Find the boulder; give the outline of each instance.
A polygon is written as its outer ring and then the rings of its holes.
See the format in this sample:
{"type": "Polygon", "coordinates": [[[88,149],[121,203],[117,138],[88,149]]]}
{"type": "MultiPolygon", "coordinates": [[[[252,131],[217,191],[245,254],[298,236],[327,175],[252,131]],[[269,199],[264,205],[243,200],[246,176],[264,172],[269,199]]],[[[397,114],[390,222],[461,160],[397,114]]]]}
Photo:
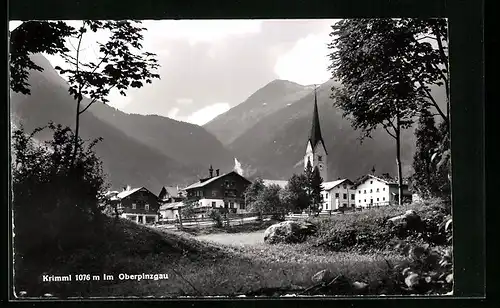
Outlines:
{"type": "Polygon", "coordinates": [[[317,230],[316,226],[314,224],[306,222],[285,221],[273,225],[266,229],[264,236],[264,242],[269,244],[282,243],[297,243],[301,242],[305,240],[307,236],[315,234],[317,230]]]}
{"type": "Polygon", "coordinates": [[[329,282],[334,278],[332,274],[328,269],[325,269],[315,274],[311,279],[313,283],[325,283],[329,282]]]}
{"type": "Polygon", "coordinates": [[[388,221],[392,223],[397,226],[401,226],[405,229],[417,230],[417,231],[422,229],[423,227],[423,223],[419,215],[413,210],[409,210],[404,213],[404,214],[390,218],[388,221]]]}

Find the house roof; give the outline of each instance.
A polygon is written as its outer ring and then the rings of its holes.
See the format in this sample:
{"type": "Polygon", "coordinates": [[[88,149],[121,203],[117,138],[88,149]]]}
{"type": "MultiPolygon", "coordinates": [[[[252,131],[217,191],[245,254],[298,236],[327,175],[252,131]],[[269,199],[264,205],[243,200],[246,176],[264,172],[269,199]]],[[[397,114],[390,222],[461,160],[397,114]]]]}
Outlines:
{"type": "MultiPolygon", "coordinates": [[[[393,178],[387,175],[380,175],[376,176],[372,174],[368,174],[363,176],[356,181],[356,185],[359,185],[366,181],[367,179],[371,178],[379,181],[388,185],[398,185],[398,182],[396,178],[393,178]]],[[[407,185],[407,183],[404,179],[403,181],[403,185],[407,185]]]]}
{"type": "Polygon", "coordinates": [[[265,186],[268,186],[273,184],[276,185],[280,186],[281,188],[285,188],[288,183],[288,181],[284,180],[274,180],[264,179],[262,180],[265,186]]]}
{"type": "Polygon", "coordinates": [[[341,179],[339,180],[327,182],[322,183],[323,190],[330,190],[343,183],[347,181],[348,182],[352,185],[354,183],[348,179],[341,179]]]}
{"type": "Polygon", "coordinates": [[[138,191],[142,189],[149,191],[147,188],[143,187],[140,187],[132,189],[125,191],[123,191],[117,194],[116,197],[118,199],[122,199],[133,194],[138,191]]]}
{"type": "Polygon", "coordinates": [[[196,188],[200,188],[205,186],[215,181],[232,173],[236,174],[247,181],[250,182],[250,181],[236,172],[234,171],[230,171],[232,172],[227,173],[217,176],[207,179],[203,181],[199,181],[195,183],[188,186],[189,187],[184,188],[184,190],[187,190],[196,188]]]}
{"type": "Polygon", "coordinates": [[[171,210],[180,208],[185,206],[183,202],[176,202],[172,203],[168,203],[160,206],[159,210],[171,210]]]}
{"type": "MultiPolygon", "coordinates": [[[[177,187],[169,186],[165,186],[162,188],[162,192],[164,188],[167,194],[168,195],[172,197],[178,197],[179,195],[179,189],[177,187]]],[[[161,192],[160,193],[161,195],[161,192]]]]}
{"type": "Polygon", "coordinates": [[[326,147],[324,146],[324,142],[322,137],[321,132],[317,102],[317,98],[316,89],[315,89],[313,116],[311,130],[310,132],[308,141],[310,141],[313,150],[320,141],[325,149],[325,153],[328,154],[326,151],[326,147]]]}

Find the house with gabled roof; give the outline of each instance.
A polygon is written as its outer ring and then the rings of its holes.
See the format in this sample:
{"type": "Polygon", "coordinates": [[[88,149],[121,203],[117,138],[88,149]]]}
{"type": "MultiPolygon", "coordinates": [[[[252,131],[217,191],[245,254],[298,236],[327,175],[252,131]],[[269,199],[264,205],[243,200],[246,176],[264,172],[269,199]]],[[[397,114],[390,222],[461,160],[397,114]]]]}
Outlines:
{"type": "Polygon", "coordinates": [[[355,206],[355,188],[354,184],[351,180],[347,179],[340,179],[328,182],[322,182],[323,211],[326,212],[334,210],[354,208],[355,206]]]}
{"type": "MultiPolygon", "coordinates": [[[[388,174],[377,175],[371,174],[366,174],[356,181],[356,205],[359,207],[368,208],[374,206],[378,206],[397,205],[399,198],[398,180],[392,177],[388,174]]],[[[408,188],[408,184],[404,180],[403,185],[403,200],[411,200],[411,194],[408,188]]]]}
{"type": "Polygon", "coordinates": [[[219,175],[219,170],[216,170],[216,174],[214,176],[212,166],[210,166],[209,173],[209,177],[200,179],[199,181],[190,185],[184,189],[186,192],[186,197],[188,201],[194,201],[198,204],[195,207],[200,214],[209,210],[210,209],[217,209],[224,212],[237,213],[247,212],[244,196],[244,192],[251,183],[250,181],[241,175],[234,171],[219,175]]]}
{"type": "Polygon", "coordinates": [[[184,197],[182,191],[182,189],[181,191],[177,185],[177,187],[173,186],[163,186],[158,196],[160,202],[165,203],[180,202],[184,197]]]}
{"type": "Polygon", "coordinates": [[[129,219],[141,224],[154,223],[158,221],[158,212],[160,205],[158,197],[146,188],[144,187],[133,188],[127,187],[122,191],[113,195],[109,200],[116,205],[120,214],[120,217],[129,219]]]}

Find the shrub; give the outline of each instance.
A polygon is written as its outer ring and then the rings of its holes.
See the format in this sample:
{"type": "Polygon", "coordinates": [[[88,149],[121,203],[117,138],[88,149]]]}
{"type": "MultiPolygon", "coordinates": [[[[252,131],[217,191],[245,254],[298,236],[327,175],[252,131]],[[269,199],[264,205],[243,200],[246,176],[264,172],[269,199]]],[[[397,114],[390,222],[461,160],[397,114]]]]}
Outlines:
{"type": "Polygon", "coordinates": [[[215,226],[219,228],[223,226],[223,217],[220,211],[212,209],[209,213],[208,216],[208,217],[214,221],[215,225],[215,226]]]}
{"type": "Polygon", "coordinates": [[[48,127],[53,133],[53,138],[43,143],[35,142],[34,135],[46,128],[36,129],[32,134],[26,134],[22,128],[13,132],[12,139],[13,162],[12,169],[12,192],[14,219],[14,247],[16,270],[31,263],[54,262],[58,255],[68,254],[80,247],[100,242],[102,230],[101,202],[106,185],[101,163],[93,149],[99,140],[92,141],[85,148],[84,143],[80,138],[78,145],[79,149],[77,156],[73,157],[74,139],[71,129],[49,123],[48,127]]]}

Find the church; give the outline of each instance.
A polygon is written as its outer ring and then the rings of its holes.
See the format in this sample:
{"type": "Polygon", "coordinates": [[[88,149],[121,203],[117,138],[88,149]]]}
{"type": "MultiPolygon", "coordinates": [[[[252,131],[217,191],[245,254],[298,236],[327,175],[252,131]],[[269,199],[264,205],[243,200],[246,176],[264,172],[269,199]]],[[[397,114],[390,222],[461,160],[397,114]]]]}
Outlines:
{"type": "Polygon", "coordinates": [[[307,141],[304,159],[304,170],[307,166],[309,162],[313,168],[317,167],[323,180],[323,189],[322,193],[323,201],[323,213],[341,208],[355,208],[355,192],[354,183],[347,179],[343,179],[339,178],[334,181],[329,181],[328,170],[328,153],[322,136],[317,103],[317,93],[315,87],[314,98],[314,106],[310,133],[307,141]]]}

